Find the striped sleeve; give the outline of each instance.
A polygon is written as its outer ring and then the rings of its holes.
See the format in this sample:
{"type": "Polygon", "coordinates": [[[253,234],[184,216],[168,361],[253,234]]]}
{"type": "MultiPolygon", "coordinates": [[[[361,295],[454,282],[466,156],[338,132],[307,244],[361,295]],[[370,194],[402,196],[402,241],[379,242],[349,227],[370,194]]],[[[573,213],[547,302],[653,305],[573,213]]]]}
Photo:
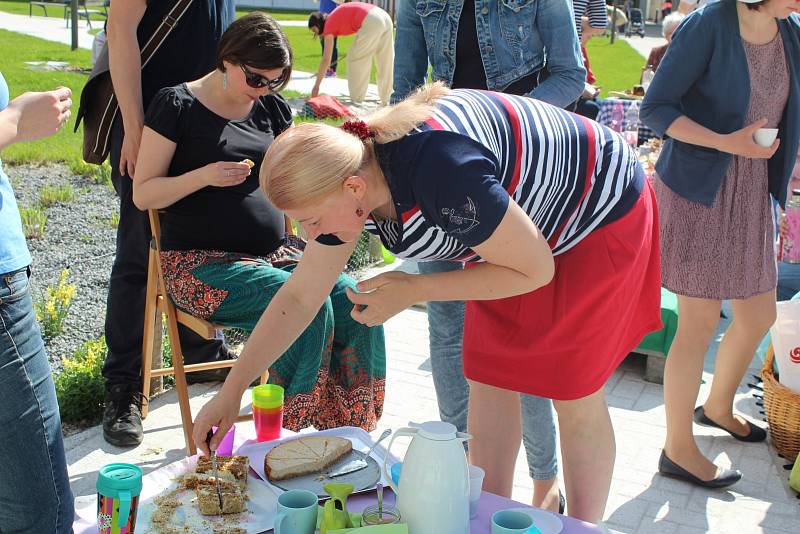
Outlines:
{"type": "Polygon", "coordinates": [[[600,29],[605,29],[608,24],[608,17],[604,0],[573,0],[573,9],[577,33],[579,38],[582,36],[582,17],[587,16],[589,20],[589,27],[600,29]]]}
{"type": "Polygon", "coordinates": [[[608,24],[608,17],[604,0],[589,0],[588,11],[589,24],[592,28],[605,29],[608,24]]]}

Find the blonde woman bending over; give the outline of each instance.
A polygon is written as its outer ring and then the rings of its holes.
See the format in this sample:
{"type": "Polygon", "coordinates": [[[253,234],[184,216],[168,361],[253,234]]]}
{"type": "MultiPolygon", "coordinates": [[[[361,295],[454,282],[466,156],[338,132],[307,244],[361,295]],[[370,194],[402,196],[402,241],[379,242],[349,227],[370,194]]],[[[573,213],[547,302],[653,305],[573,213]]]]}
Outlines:
{"type": "Polygon", "coordinates": [[[634,155],[619,135],[591,121],[533,99],[484,91],[447,89],[442,85],[425,86],[403,102],[379,112],[367,121],[349,121],[341,129],[321,124],[304,124],[287,130],[270,146],[261,169],[261,186],[273,203],[302,224],[311,240],[295,272],[272,300],[222,389],[197,417],[193,439],[206,453],[205,434],[215,424],[224,431],[234,422],[245,386],[290,344],[313,316],[347,260],[363,228],[379,236],[392,253],[408,259],[468,261],[466,270],[424,275],[386,273],[359,283],[356,291],[348,291],[354,319],[369,326],[380,325],[418,300],[467,300],[463,352],[464,371],[470,382],[469,430],[473,435],[469,461],[486,469],[486,490],[509,497],[521,438],[519,392],[552,398],[559,415],[569,514],[592,522],[602,519],[615,456],[614,436],[602,389],[608,377],[644,334],[660,326],[660,278],[653,194],[634,155]]]}

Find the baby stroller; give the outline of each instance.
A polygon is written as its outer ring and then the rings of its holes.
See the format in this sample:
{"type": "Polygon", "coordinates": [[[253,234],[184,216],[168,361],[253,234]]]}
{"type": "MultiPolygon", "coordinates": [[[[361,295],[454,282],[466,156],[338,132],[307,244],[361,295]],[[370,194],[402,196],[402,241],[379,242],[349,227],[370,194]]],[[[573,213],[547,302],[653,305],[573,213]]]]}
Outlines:
{"type": "Polygon", "coordinates": [[[631,7],[627,27],[625,33],[626,37],[630,37],[633,34],[637,34],[644,39],[645,35],[645,31],[644,18],[641,9],[631,7]]]}

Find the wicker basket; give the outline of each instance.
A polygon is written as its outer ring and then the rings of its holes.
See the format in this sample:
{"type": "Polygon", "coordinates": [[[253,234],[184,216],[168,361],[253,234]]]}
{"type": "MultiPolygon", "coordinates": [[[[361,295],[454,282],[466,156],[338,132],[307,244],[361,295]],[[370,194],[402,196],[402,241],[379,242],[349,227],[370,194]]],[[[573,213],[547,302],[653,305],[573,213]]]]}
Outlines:
{"type": "Polygon", "coordinates": [[[764,394],[764,403],[766,414],[773,443],[780,454],[793,463],[800,452],[800,394],[794,392],[777,381],[773,371],[774,349],[771,344],[765,358],[764,366],[761,372],[764,394]]]}

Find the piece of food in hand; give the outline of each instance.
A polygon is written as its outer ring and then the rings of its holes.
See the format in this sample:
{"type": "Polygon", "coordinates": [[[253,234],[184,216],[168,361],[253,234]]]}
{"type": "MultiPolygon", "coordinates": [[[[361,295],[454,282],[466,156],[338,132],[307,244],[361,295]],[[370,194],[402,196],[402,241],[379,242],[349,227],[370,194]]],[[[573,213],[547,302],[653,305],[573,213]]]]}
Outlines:
{"type": "Polygon", "coordinates": [[[244,496],[238,488],[234,490],[227,489],[221,490],[222,504],[222,508],[220,508],[219,497],[214,487],[207,487],[203,486],[196,490],[198,506],[201,514],[206,515],[221,515],[241,513],[245,510],[245,501],[244,496]]]}
{"type": "Polygon", "coordinates": [[[252,160],[248,159],[245,159],[240,162],[248,165],[251,169],[253,168],[255,164],[252,160]]]}
{"type": "Polygon", "coordinates": [[[277,481],[320,472],[352,451],[352,442],[344,438],[332,436],[308,436],[285,442],[273,448],[265,457],[265,472],[270,480],[277,481]]]}
{"type": "MultiPolygon", "coordinates": [[[[242,488],[246,487],[248,470],[249,470],[249,458],[246,456],[221,456],[217,455],[217,463],[221,480],[225,473],[229,473],[238,481],[242,488]]],[[[199,457],[195,473],[204,474],[214,473],[210,458],[202,456],[199,457]]]]}

